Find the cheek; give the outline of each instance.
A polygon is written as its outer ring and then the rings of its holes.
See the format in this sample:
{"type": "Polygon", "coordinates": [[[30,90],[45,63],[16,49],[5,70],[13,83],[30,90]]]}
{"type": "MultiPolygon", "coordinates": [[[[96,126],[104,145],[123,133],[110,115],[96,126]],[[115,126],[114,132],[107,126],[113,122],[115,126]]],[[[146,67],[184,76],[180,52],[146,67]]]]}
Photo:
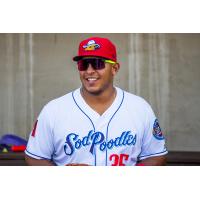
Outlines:
{"type": "Polygon", "coordinates": [[[108,77],[113,78],[116,72],[115,71],[112,67],[107,74],[107,76],[110,76],[108,77]]]}
{"type": "Polygon", "coordinates": [[[114,76],[112,71],[108,71],[105,75],[104,73],[104,76],[101,77],[105,77],[103,78],[105,82],[111,82],[112,81],[114,76]]]}
{"type": "Polygon", "coordinates": [[[83,72],[79,72],[79,75],[80,79],[83,79],[83,72]]]}

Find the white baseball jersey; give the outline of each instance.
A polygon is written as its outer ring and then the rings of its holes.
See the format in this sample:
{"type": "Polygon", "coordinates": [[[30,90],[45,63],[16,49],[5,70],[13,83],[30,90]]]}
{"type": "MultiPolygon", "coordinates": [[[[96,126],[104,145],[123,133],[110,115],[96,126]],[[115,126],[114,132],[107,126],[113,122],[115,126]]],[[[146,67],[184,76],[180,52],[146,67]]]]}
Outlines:
{"type": "Polygon", "coordinates": [[[142,98],[122,90],[116,87],[117,94],[115,99],[111,106],[101,115],[100,115],[89,106],[84,100],[80,92],[80,88],[48,103],[43,109],[40,114],[32,132],[31,132],[25,153],[29,156],[38,159],[46,159],[51,160],[57,165],[66,165],[72,163],[79,163],[91,165],[109,166],[113,165],[117,166],[121,165],[132,166],[136,164],[138,160],[141,160],[150,157],[163,155],[167,153],[165,145],[165,140],[163,136],[157,119],[148,103],[142,98]]]}

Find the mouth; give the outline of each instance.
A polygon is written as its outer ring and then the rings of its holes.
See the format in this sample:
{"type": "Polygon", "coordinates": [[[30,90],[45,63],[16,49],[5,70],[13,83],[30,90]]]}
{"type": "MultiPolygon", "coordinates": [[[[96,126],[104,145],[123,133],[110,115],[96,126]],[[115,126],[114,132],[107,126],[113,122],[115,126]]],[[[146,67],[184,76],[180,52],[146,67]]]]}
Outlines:
{"type": "Polygon", "coordinates": [[[91,84],[96,82],[98,79],[99,78],[93,77],[89,77],[85,79],[87,80],[87,82],[91,83],[91,84]]]}

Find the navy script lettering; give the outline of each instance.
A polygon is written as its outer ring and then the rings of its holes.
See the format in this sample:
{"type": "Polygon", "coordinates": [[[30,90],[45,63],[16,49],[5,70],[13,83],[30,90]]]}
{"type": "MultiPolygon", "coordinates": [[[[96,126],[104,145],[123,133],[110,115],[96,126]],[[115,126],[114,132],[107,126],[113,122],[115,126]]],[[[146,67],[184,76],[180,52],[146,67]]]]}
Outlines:
{"type": "Polygon", "coordinates": [[[131,131],[124,131],[121,135],[120,137],[117,137],[108,141],[105,141],[105,137],[103,133],[101,132],[93,132],[93,130],[89,131],[88,135],[80,139],[78,134],[72,133],[71,133],[67,135],[64,147],[64,150],[65,154],[70,156],[78,149],[79,149],[84,146],[88,146],[91,145],[90,148],[89,152],[92,154],[94,154],[94,148],[99,145],[99,149],[102,151],[106,150],[107,147],[107,149],[111,149],[114,147],[119,147],[128,145],[128,146],[137,144],[136,143],[136,134],[134,135],[131,134],[131,131]]]}

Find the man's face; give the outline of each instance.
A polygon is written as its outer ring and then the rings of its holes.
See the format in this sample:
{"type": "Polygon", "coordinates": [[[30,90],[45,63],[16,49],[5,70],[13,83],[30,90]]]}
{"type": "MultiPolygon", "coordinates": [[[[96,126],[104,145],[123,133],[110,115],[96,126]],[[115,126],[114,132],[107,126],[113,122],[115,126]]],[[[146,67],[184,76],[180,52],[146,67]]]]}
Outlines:
{"type": "Polygon", "coordinates": [[[105,63],[105,68],[97,70],[94,69],[91,64],[89,64],[87,70],[83,71],[79,71],[80,77],[80,81],[81,79],[83,89],[89,93],[94,95],[98,95],[105,91],[107,89],[113,86],[113,80],[115,75],[118,70],[118,64],[115,64],[105,63]]]}

